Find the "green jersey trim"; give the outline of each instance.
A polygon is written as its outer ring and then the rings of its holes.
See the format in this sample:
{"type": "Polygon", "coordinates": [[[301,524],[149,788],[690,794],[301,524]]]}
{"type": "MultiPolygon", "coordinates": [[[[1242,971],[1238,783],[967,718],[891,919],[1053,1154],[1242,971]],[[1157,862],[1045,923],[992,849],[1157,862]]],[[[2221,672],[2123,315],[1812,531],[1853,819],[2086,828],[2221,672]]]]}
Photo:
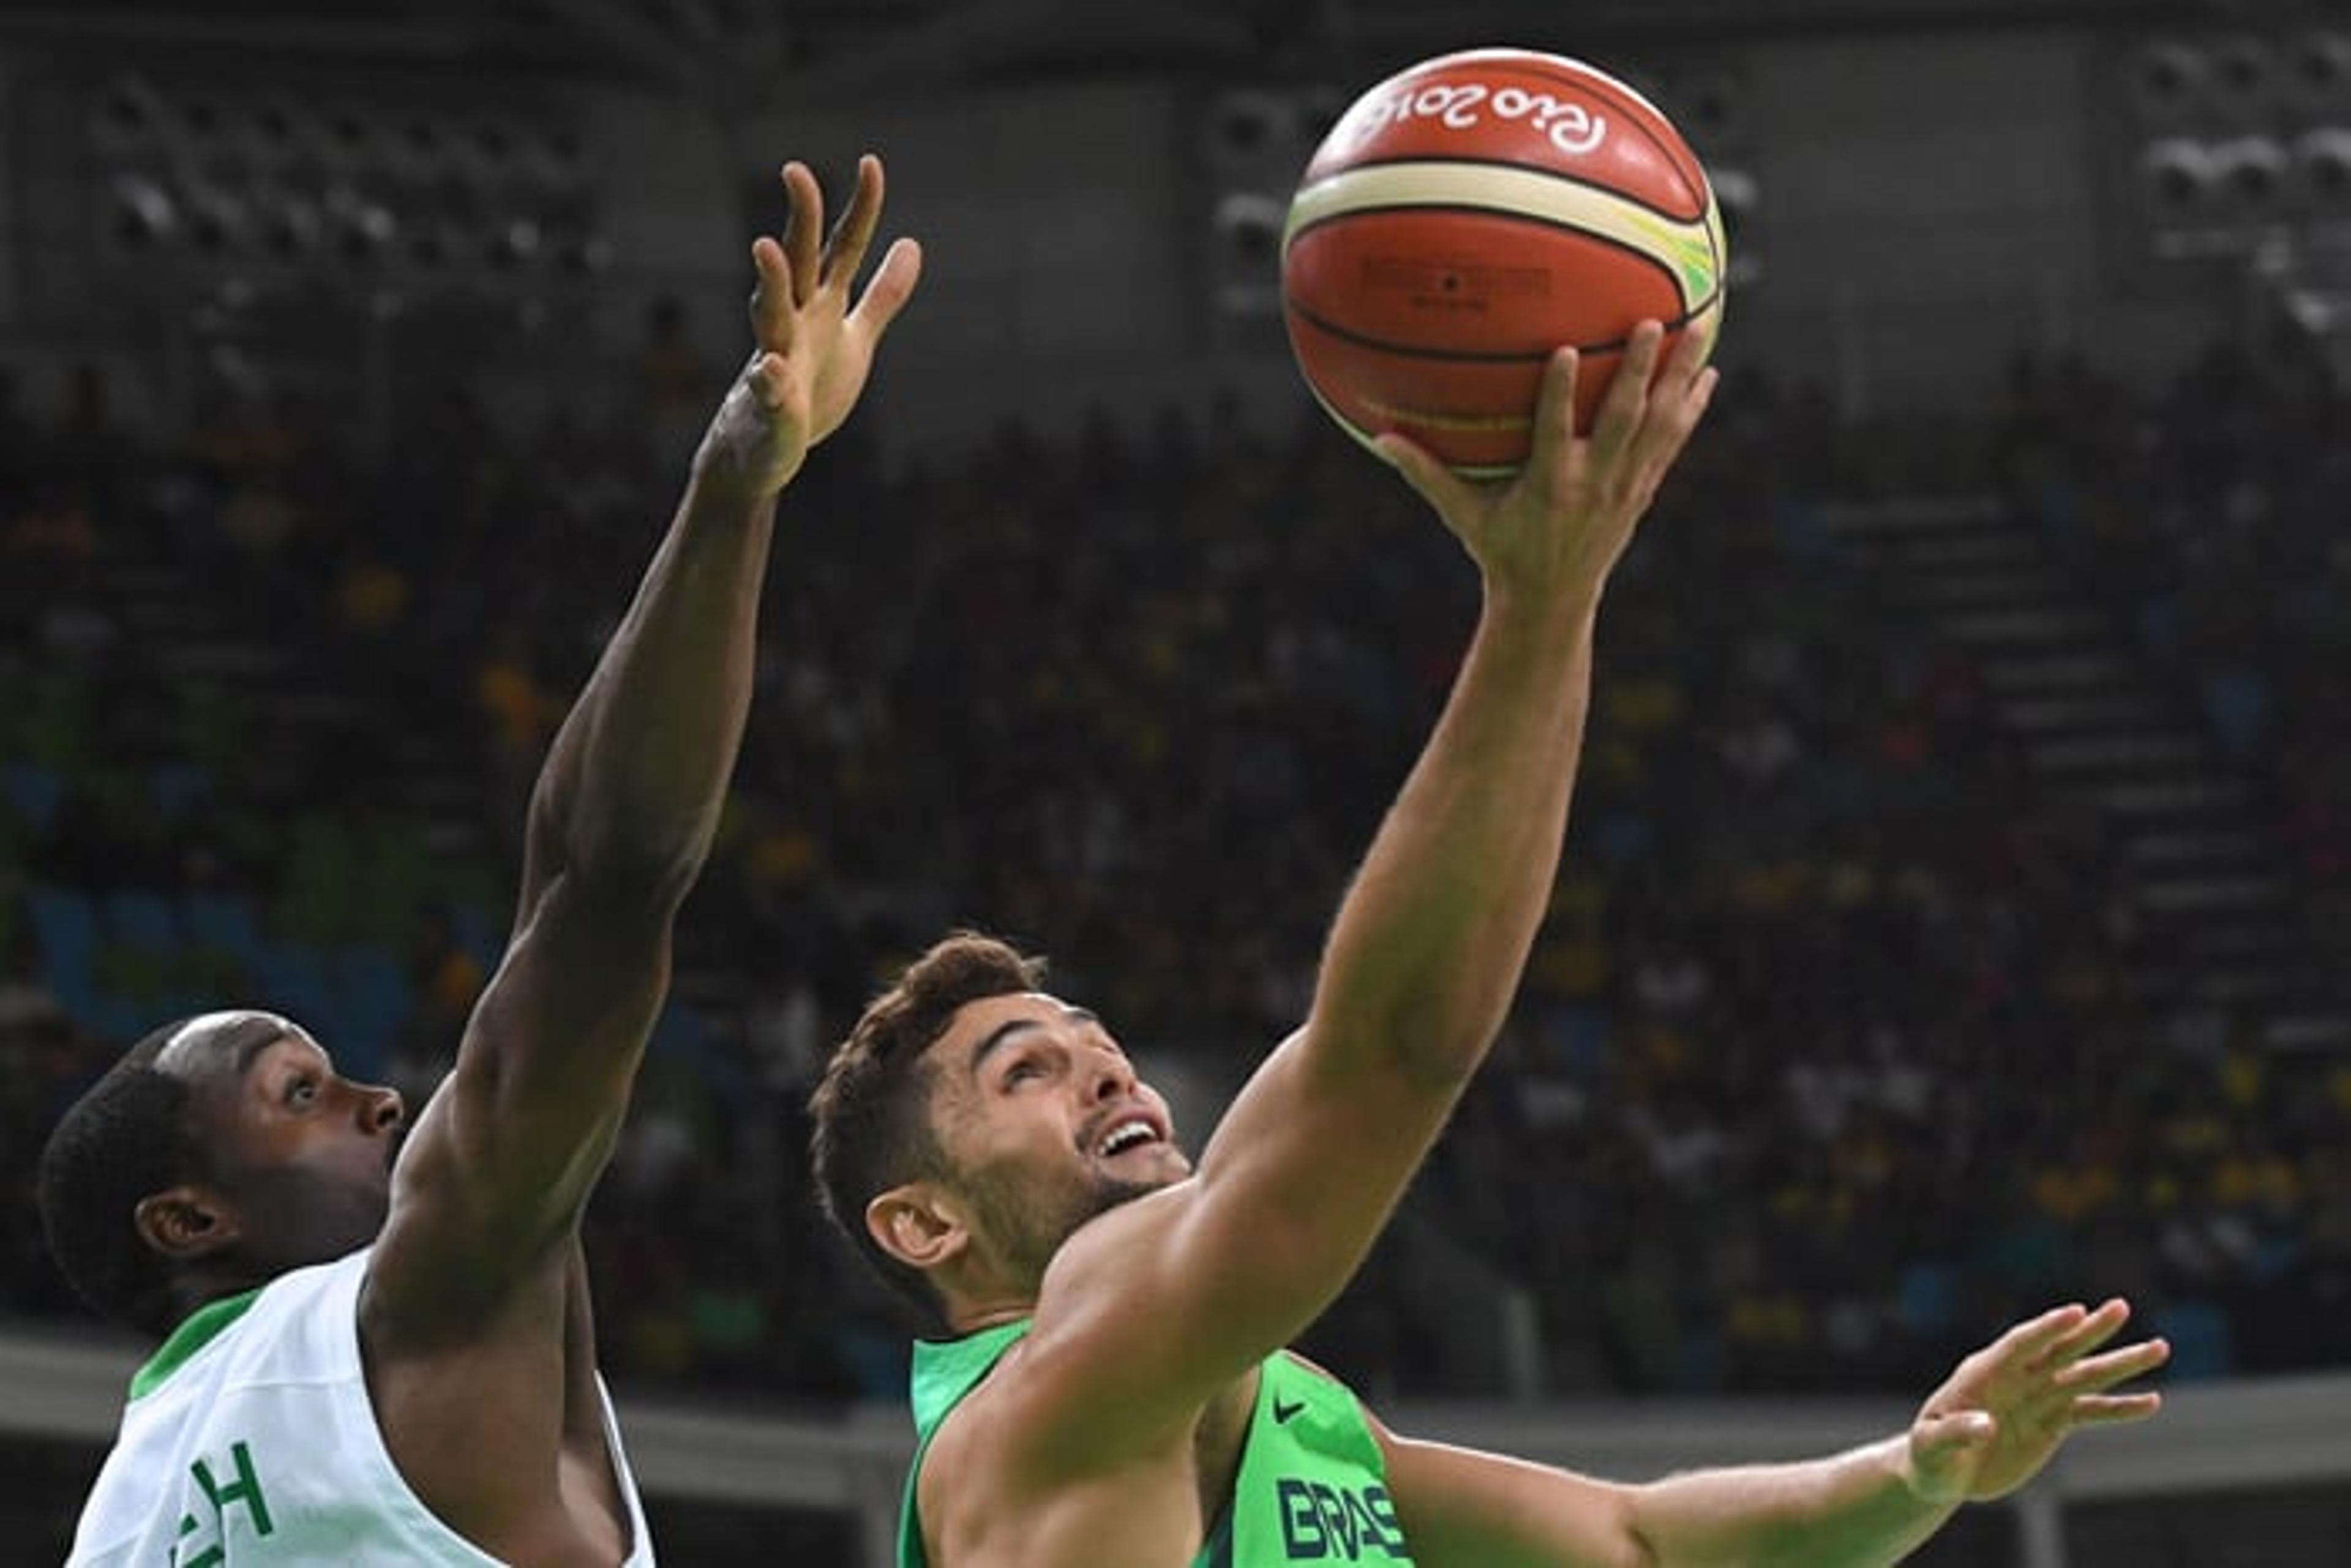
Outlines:
{"type": "Polygon", "coordinates": [[[1005,1351],[1029,1330],[1030,1320],[1021,1319],[949,1342],[925,1341],[917,1343],[911,1396],[914,1423],[918,1432],[926,1439],[956,1403],[981,1380],[1005,1351]]]}
{"type": "Polygon", "coordinates": [[[208,1302],[183,1320],[148,1360],[136,1371],[131,1381],[129,1397],[134,1402],[159,1388],[177,1369],[246,1313],[261,1293],[258,1287],[245,1292],[208,1302]]]}
{"type": "MultiPolygon", "coordinates": [[[[1319,1558],[1409,1568],[1411,1552],[1386,1485],[1384,1456],[1354,1395],[1326,1373],[1286,1353],[1277,1353],[1261,1362],[1258,1390],[1231,1489],[1194,1559],[1190,1568],[1257,1568],[1319,1558]]],[[[896,1559],[897,1568],[928,1568],[917,1508],[918,1483],[932,1439],[955,1406],[983,1380],[1030,1325],[1022,1320],[951,1342],[918,1341],[914,1349],[910,1395],[918,1442],[902,1494],[896,1559]]]]}
{"type": "Polygon", "coordinates": [[[902,1568],[927,1568],[917,1511],[917,1484],[927,1450],[940,1423],[967,1392],[985,1377],[1003,1354],[1029,1330],[1030,1320],[1022,1319],[952,1341],[917,1341],[913,1347],[910,1396],[917,1442],[903,1490],[897,1557],[902,1568]]]}

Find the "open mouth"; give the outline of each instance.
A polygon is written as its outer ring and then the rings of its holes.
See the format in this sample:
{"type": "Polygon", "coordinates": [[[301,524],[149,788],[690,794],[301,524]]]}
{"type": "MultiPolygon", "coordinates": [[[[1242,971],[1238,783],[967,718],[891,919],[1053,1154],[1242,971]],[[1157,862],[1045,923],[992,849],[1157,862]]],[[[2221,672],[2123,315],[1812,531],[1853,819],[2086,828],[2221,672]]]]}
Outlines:
{"type": "Polygon", "coordinates": [[[1147,1117],[1137,1114],[1115,1119],[1094,1143],[1093,1151],[1099,1158],[1113,1158],[1136,1149],[1165,1143],[1165,1134],[1147,1117]]]}

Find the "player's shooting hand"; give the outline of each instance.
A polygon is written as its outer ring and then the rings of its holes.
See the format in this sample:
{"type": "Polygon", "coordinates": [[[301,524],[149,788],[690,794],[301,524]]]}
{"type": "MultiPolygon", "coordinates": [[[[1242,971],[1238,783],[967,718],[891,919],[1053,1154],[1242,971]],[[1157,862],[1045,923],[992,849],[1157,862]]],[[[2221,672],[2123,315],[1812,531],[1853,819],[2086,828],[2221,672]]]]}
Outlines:
{"type": "Polygon", "coordinates": [[[741,482],[757,495],[773,495],[794,476],[809,451],[842,424],[866,384],[876,345],[914,290],[921,267],[921,249],[912,239],[896,239],[861,295],[852,301],[852,287],[878,225],[885,186],[881,161],[869,153],[859,160],[855,195],[830,235],[822,240],[824,199],[807,166],[789,162],[781,173],[791,208],[783,240],[762,236],[752,246],[758,282],[749,306],[756,350],[716,417],[695,461],[702,475],[741,482]]]}
{"type": "Polygon", "coordinates": [[[1594,601],[1670,467],[1693,433],[1712,394],[1719,374],[1704,363],[1710,335],[1686,331],[1659,371],[1663,328],[1649,320],[1638,325],[1586,437],[1575,434],[1573,421],[1579,360],[1573,350],[1558,350],[1547,364],[1539,399],[1529,460],[1509,481],[1481,484],[1461,478],[1419,444],[1395,434],[1382,434],[1376,444],[1464,544],[1485,575],[1489,593],[1519,594],[1542,602],[1594,601]]]}
{"type": "Polygon", "coordinates": [[[1925,1404],[1908,1434],[1912,1489],[1922,1500],[1938,1503],[1991,1500],[2015,1490],[2041,1469],[2068,1436],[2080,1427],[2141,1420],[2158,1412],[2161,1397],[2152,1390],[2116,1395],[2110,1390],[2162,1364],[2169,1356],[2168,1344],[2158,1338],[2096,1354],[2130,1316],[2127,1303],[2116,1298],[2090,1312],[2076,1304],[2058,1308],[2011,1328],[1994,1343],[1969,1355],[1925,1404]]]}

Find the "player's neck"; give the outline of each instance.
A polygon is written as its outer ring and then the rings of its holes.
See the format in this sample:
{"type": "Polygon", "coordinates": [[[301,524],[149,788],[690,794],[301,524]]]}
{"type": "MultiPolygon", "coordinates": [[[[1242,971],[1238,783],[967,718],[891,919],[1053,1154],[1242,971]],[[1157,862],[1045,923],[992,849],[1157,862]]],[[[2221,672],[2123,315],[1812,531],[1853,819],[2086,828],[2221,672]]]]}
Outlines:
{"type": "Polygon", "coordinates": [[[172,1322],[175,1328],[207,1306],[252,1291],[267,1283],[267,1279],[252,1277],[246,1270],[216,1268],[185,1271],[172,1281],[170,1291],[172,1322]]]}
{"type": "Polygon", "coordinates": [[[950,1294],[943,1314],[954,1336],[964,1337],[1028,1319],[1035,1314],[1035,1291],[996,1291],[966,1294],[950,1294]]]}

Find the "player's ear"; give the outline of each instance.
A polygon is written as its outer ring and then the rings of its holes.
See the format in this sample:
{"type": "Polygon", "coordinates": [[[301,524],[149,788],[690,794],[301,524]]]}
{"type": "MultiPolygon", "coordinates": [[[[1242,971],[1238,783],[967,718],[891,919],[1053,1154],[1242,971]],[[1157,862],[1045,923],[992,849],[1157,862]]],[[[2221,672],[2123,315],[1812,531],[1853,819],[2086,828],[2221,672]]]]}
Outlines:
{"type": "Polygon", "coordinates": [[[865,1207],[864,1220],[870,1235],[884,1253],[914,1269],[927,1271],[955,1258],[968,1244],[969,1231],[958,1206],[932,1184],[918,1181],[901,1185],[877,1196],[865,1207]]]}
{"type": "Polygon", "coordinates": [[[195,1184],[183,1184],[147,1196],[134,1208],[134,1222],[143,1241],[153,1250],[174,1261],[193,1259],[214,1252],[236,1240],[242,1232],[235,1214],[213,1189],[195,1184]]]}

